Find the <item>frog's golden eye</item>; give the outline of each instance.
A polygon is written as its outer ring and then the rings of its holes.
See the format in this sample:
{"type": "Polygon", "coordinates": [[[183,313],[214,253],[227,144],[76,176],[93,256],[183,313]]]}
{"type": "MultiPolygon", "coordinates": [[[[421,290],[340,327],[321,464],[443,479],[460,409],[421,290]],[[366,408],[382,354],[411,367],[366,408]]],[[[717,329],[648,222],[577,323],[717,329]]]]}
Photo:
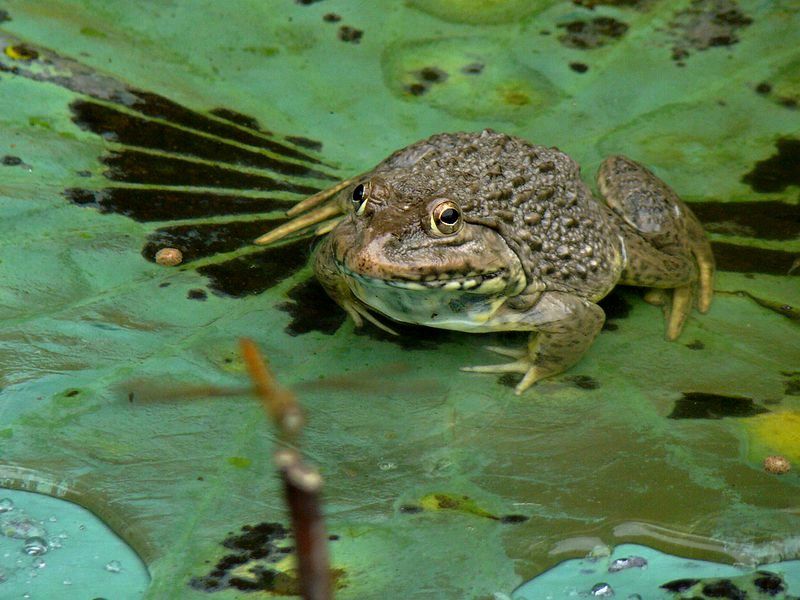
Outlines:
{"type": "Polygon", "coordinates": [[[435,206],[431,214],[431,227],[434,232],[441,235],[450,235],[460,230],[463,224],[461,211],[458,205],[454,201],[446,200],[435,206]]]}
{"type": "Polygon", "coordinates": [[[358,184],[353,190],[351,197],[354,210],[357,215],[362,215],[368,202],[369,196],[369,192],[370,186],[368,181],[367,184],[358,184]]]}

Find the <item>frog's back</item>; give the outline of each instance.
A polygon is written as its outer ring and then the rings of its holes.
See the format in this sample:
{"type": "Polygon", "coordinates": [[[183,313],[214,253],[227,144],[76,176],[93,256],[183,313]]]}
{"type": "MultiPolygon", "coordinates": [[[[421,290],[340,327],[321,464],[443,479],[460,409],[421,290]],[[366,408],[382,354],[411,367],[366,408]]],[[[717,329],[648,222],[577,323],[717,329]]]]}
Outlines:
{"type": "Polygon", "coordinates": [[[479,133],[448,133],[436,135],[407,147],[390,156],[375,169],[399,180],[407,192],[450,197],[461,205],[466,220],[483,224],[498,231],[521,260],[529,284],[540,290],[566,291],[594,300],[604,297],[619,279],[624,260],[616,219],[608,208],[595,200],[581,179],[577,163],[558,149],[535,145],[516,137],[485,130],[479,133]]]}

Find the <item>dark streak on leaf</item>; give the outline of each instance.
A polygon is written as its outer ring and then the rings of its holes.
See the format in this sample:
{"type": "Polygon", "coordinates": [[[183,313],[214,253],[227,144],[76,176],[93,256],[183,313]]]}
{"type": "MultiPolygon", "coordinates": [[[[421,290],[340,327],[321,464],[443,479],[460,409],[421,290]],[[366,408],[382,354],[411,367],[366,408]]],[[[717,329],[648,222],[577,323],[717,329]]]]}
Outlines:
{"type": "Polygon", "coordinates": [[[742,182],[747,183],[755,192],[766,193],[782,192],[790,185],[800,186],[800,139],[786,138],[781,138],[776,141],[776,153],[771,157],[756,163],[753,169],[742,177],[742,182]]]}
{"type": "Polygon", "coordinates": [[[157,155],[130,149],[126,149],[108,153],[102,160],[109,168],[103,175],[114,181],[165,186],[185,186],[276,191],[287,191],[305,195],[310,195],[317,192],[320,188],[275,179],[270,177],[248,173],[232,168],[206,164],[180,158],[157,155]]]}
{"type": "Polygon", "coordinates": [[[270,248],[257,253],[239,257],[219,263],[204,266],[197,269],[200,274],[209,277],[209,287],[222,295],[236,297],[259,294],[279,283],[307,264],[310,256],[311,243],[306,237],[291,242],[270,248]]]}
{"type": "Polygon", "coordinates": [[[339,329],[346,319],[346,314],[326,293],[320,284],[312,277],[290,288],[288,295],[290,301],[279,304],[278,308],[290,314],[293,320],[284,330],[290,335],[295,336],[313,331],[331,335],[339,329]]]}
{"type": "Polygon", "coordinates": [[[175,220],[238,214],[261,213],[284,209],[291,205],[289,201],[270,198],[257,198],[201,191],[192,191],[146,188],[107,188],[96,190],[77,188],[70,188],[63,192],[66,198],[75,204],[97,208],[100,212],[120,214],[141,222],[175,220]]]}
{"type": "Polygon", "coordinates": [[[132,107],[146,115],[163,119],[227,139],[235,140],[242,143],[266,149],[281,155],[317,164],[322,164],[319,160],[312,156],[298,151],[291,147],[229,123],[219,121],[185,107],[160,95],[139,90],[130,90],[137,99],[132,107]]]}
{"type": "Polygon", "coordinates": [[[154,263],[156,251],[166,247],[181,249],[184,264],[202,258],[225,252],[230,252],[252,244],[252,240],[271,228],[285,222],[285,218],[269,221],[265,220],[253,221],[241,221],[222,223],[210,223],[172,226],[158,229],[151,233],[142,251],[143,257],[154,263]]]}
{"type": "Polygon", "coordinates": [[[720,419],[724,417],[749,417],[769,412],[768,410],[757,404],[750,398],[697,392],[684,392],[682,398],[677,400],[673,409],[667,418],[674,419],[720,419]]]}
{"type": "MultiPolygon", "coordinates": [[[[778,240],[788,240],[800,237],[800,206],[777,201],[763,201],[759,202],[695,202],[691,204],[692,211],[703,223],[707,231],[725,234],[747,236],[761,239],[778,240]]],[[[798,155],[794,174],[800,184],[800,155],[798,155]]]]}
{"type": "MultiPolygon", "coordinates": [[[[71,104],[74,122],[83,129],[91,131],[107,139],[123,144],[200,158],[212,161],[248,167],[266,169],[285,175],[301,177],[311,177],[331,180],[335,178],[305,165],[277,159],[256,148],[248,148],[181,128],[169,123],[159,122],[122,111],[118,107],[89,100],[77,100],[71,104]]],[[[295,153],[284,150],[284,156],[296,158],[295,153]]]]}
{"type": "MultiPolygon", "coordinates": [[[[796,253],[740,245],[722,242],[712,242],[712,248],[716,261],[718,270],[746,273],[759,273],[784,276],[788,274],[796,257],[796,253]]],[[[793,275],[800,275],[796,270],[793,275]]]]}
{"type": "Polygon", "coordinates": [[[226,120],[230,122],[271,136],[274,134],[270,131],[262,129],[257,119],[230,109],[220,107],[208,111],[213,115],[226,120]]]}

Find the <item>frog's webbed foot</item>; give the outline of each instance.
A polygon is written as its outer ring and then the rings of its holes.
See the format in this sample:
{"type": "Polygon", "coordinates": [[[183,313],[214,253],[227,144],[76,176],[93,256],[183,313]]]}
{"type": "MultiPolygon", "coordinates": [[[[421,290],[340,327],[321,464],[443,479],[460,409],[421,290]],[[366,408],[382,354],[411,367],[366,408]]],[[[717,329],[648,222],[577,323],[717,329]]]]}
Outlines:
{"type": "Polygon", "coordinates": [[[606,317],[600,307],[584,299],[561,292],[549,292],[542,295],[533,307],[522,314],[503,308],[493,319],[500,329],[504,321],[529,324],[533,331],[526,348],[518,349],[491,346],[486,349],[501,355],[516,359],[511,362],[491,365],[464,367],[464,371],[483,373],[522,373],[523,377],[514,389],[518,395],[540,380],[562,372],[578,361],[594,340],[601,329],[606,317]]]}
{"type": "MultiPolygon", "coordinates": [[[[601,165],[597,178],[599,187],[609,207],[623,219],[633,230],[624,229],[623,234],[629,261],[619,283],[673,290],[671,302],[667,301],[667,338],[673,340],[678,337],[695,302],[701,313],[708,312],[713,294],[714,259],[709,242],[700,223],[685,203],[664,183],[643,166],[622,156],[612,156],[601,165]]],[[[648,294],[647,300],[665,303],[655,294],[648,294]]]]}
{"type": "Polygon", "coordinates": [[[287,216],[294,218],[273,229],[256,239],[254,243],[260,245],[266,245],[271,244],[291,234],[318,224],[315,235],[323,235],[327,233],[341,220],[344,210],[342,206],[337,200],[337,194],[352,183],[355,178],[350,178],[330,188],[313,195],[300,202],[287,211],[287,216]]]}

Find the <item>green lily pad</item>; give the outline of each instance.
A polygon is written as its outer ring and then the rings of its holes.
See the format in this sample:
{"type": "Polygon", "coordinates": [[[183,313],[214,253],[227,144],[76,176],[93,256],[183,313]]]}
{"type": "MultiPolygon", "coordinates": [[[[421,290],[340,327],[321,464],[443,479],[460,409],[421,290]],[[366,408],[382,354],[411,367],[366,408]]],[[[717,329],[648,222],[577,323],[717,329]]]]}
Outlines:
{"type": "Polygon", "coordinates": [[[724,0],[668,2],[433,2],[133,3],[118,1],[5,0],[0,25],[0,246],[0,485],[62,496],[91,509],[135,548],[153,576],[147,598],[252,597],[253,589],[295,594],[287,514],[270,456],[277,439],[253,398],[207,392],[247,384],[236,343],[241,335],[256,338],[282,383],[296,388],[310,418],[301,446],[322,471],[338,598],[484,597],[511,590],[563,559],[582,555],[583,547],[562,551],[564,541],[589,536],[610,545],[631,541],[689,558],[757,564],[797,558],[797,469],[779,477],[762,471],[765,453],[797,455],[797,393],[800,228],[796,56],[800,18],[792,2],[750,4],[724,0]],[[283,211],[310,193],[370,167],[399,147],[439,131],[491,127],[561,148],[581,163],[588,181],[605,154],[622,153],[648,164],[693,205],[710,233],[719,269],[711,312],[692,316],[678,342],[665,342],[663,316],[634,290],[620,290],[604,302],[609,324],[579,365],[517,397],[507,380],[457,370],[488,359],[483,346],[509,339],[410,328],[397,340],[369,328],[357,332],[310,277],[311,239],[301,236],[270,250],[252,246],[252,239],[284,220],[283,211]],[[406,510],[441,494],[471,500],[459,510],[406,510]],[[154,256],[165,245],[183,251],[181,267],[161,267],[154,256]],[[710,404],[671,419],[679,402],[718,398],[710,404]],[[230,540],[254,535],[255,557],[230,540]]]}

